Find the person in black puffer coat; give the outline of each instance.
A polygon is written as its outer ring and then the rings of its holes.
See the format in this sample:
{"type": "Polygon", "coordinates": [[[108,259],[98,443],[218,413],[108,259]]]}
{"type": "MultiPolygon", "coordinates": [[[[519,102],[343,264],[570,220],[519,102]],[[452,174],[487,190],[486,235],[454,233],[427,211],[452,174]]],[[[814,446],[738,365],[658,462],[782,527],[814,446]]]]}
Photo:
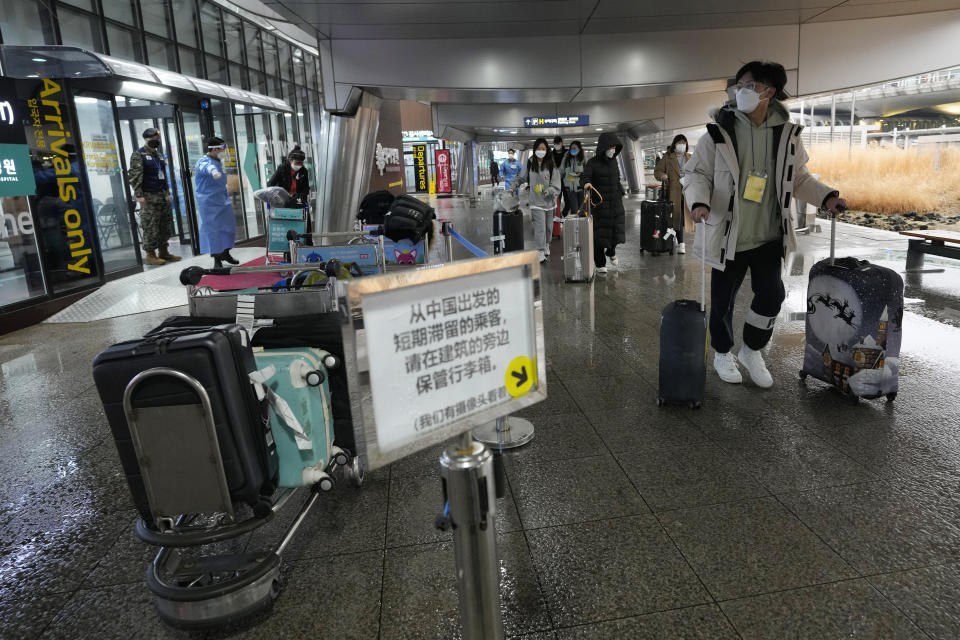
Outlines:
{"type": "MultiPolygon", "coordinates": [[[[606,260],[608,256],[613,266],[619,265],[615,254],[616,245],[625,243],[625,214],[622,200],[624,193],[620,178],[619,166],[616,157],[622,150],[622,145],[614,133],[604,132],[599,137],[595,156],[587,162],[581,177],[583,188],[594,187],[603,199],[602,203],[592,210],[594,230],[594,261],[599,273],[607,273],[606,260]]],[[[584,197],[590,197],[590,192],[586,191],[584,197]]]]}

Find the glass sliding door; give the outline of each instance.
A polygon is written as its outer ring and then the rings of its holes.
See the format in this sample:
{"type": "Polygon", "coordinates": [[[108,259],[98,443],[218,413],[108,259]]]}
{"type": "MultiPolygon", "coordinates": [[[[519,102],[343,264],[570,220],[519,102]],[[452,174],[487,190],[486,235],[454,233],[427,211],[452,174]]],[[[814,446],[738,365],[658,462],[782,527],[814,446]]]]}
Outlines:
{"type": "Polygon", "coordinates": [[[120,152],[116,133],[117,127],[111,100],[87,96],[79,96],[74,99],[82,143],[82,154],[94,209],[93,215],[106,274],[139,265],[139,252],[130,223],[126,186],[124,182],[120,152]]]}
{"type": "Polygon", "coordinates": [[[239,157],[241,183],[243,192],[244,210],[248,232],[251,237],[259,236],[264,234],[264,230],[256,201],[253,196],[253,192],[265,186],[266,182],[260,174],[260,169],[257,157],[257,146],[254,135],[254,120],[257,116],[253,115],[254,108],[242,105],[236,105],[235,127],[236,131],[236,146],[239,157]]]}
{"type": "Polygon", "coordinates": [[[29,199],[25,196],[0,198],[0,259],[0,307],[24,301],[35,297],[42,296],[46,294],[40,261],[40,251],[37,244],[34,222],[29,199]]]}
{"type": "Polygon", "coordinates": [[[227,186],[234,212],[236,231],[236,240],[241,241],[250,237],[247,231],[244,207],[236,137],[230,103],[220,100],[211,100],[211,114],[213,118],[214,134],[226,141],[227,151],[222,161],[225,173],[228,179],[227,186]]]}

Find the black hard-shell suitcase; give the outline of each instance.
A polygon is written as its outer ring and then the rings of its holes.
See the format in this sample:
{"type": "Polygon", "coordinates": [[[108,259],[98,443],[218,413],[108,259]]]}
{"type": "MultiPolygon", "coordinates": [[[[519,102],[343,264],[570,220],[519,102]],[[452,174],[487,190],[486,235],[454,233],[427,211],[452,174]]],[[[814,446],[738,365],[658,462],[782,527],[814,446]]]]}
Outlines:
{"type": "Polygon", "coordinates": [[[656,255],[667,251],[672,255],[675,250],[675,244],[674,237],[667,233],[672,224],[673,212],[673,203],[665,200],[652,201],[646,200],[641,203],[641,221],[640,236],[641,253],[646,250],[656,255]]]}
{"type": "Polygon", "coordinates": [[[809,276],[803,364],[800,374],[801,378],[812,376],[830,384],[853,399],[885,397],[892,402],[898,392],[899,357],[902,337],[903,300],[904,282],[897,272],[853,257],[835,258],[835,216],[831,214],[831,256],[812,265],[809,276]]]}
{"type": "MultiPolygon", "coordinates": [[[[272,325],[257,329],[250,341],[252,347],[262,347],[268,349],[291,348],[322,348],[343,362],[345,358],[340,318],[337,312],[299,316],[294,318],[275,318],[272,325]]],[[[334,444],[353,453],[357,453],[353,428],[352,415],[346,369],[341,366],[327,371],[330,390],[335,439],[334,444]]],[[[234,320],[227,318],[213,318],[182,316],[174,316],[165,320],[154,332],[171,327],[203,327],[229,323],[234,320]]]]}
{"type": "Polygon", "coordinates": [[[357,216],[358,220],[362,220],[367,224],[376,225],[383,224],[384,216],[397,197],[389,191],[385,190],[379,190],[370,193],[365,196],[361,202],[357,216]]]}
{"type": "Polygon", "coordinates": [[[701,301],[681,299],[666,305],[661,315],[660,338],[658,404],[686,404],[693,408],[699,408],[703,402],[706,372],[707,320],[705,305],[705,281],[706,275],[705,262],[702,256],[701,261],[701,301]]]}
{"type": "Polygon", "coordinates": [[[523,219],[522,211],[516,211],[495,211],[493,215],[493,238],[503,238],[494,240],[494,254],[524,250],[523,219]]]}
{"type": "MultiPolygon", "coordinates": [[[[93,375],[117,448],[134,503],[146,523],[154,523],[138,458],[123,406],[124,393],[130,381],[139,373],[159,367],[181,372],[196,379],[208,393],[228,491],[233,502],[256,506],[274,492],[277,473],[277,457],[269,424],[266,404],[260,401],[248,376],[256,367],[246,331],[239,324],[195,329],[169,329],[141,339],[122,342],[107,348],[94,358],[93,375]]],[[[131,402],[137,408],[200,404],[200,400],[191,389],[167,376],[146,380],[137,387],[131,402]]],[[[171,448],[179,445],[175,442],[170,442],[171,448]]]]}

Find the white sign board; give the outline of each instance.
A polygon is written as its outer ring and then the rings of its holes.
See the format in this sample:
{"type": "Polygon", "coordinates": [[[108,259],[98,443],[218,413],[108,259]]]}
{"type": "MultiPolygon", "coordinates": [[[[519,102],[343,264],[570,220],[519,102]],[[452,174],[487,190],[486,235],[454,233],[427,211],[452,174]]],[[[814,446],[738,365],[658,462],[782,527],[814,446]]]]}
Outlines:
{"type": "Polygon", "coordinates": [[[354,410],[354,427],[367,469],[378,467],[545,398],[542,321],[539,293],[539,266],[534,252],[466,261],[402,273],[360,278],[346,284],[345,308],[351,315],[353,331],[344,333],[354,410]]]}

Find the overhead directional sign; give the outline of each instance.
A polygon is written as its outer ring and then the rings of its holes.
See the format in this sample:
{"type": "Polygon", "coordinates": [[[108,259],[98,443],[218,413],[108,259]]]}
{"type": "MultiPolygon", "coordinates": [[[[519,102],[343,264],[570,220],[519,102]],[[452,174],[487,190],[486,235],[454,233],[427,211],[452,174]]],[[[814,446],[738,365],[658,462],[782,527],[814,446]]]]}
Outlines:
{"type": "Polygon", "coordinates": [[[551,117],[529,116],[524,118],[523,123],[525,127],[560,127],[587,126],[590,124],[589,119],[589,115],[569,115],[565,116],[555,116],[551,117]]]}

